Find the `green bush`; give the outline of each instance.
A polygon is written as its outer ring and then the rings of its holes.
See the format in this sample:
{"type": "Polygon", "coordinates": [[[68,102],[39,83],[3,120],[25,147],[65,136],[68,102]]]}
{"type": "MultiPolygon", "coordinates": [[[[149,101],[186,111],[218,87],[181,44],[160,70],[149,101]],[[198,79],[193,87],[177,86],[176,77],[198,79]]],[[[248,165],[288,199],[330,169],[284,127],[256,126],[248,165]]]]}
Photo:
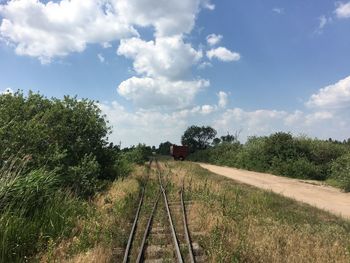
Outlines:
{"type": "Polygon", "coordinates": [[[220,141],[213,147],[203,150],[197,151],[190,155],[189,159],[193,161],[206,162],[220,165],[224,165],[261,172],[269,172],[274,174],[297,178],[320,180],[327,180],[331,175],[333,179],[342,181],[342,185],[346,186],[349,177],[344,175],[340,175],[346,167],[346,160],[345,154],[350,153],[349,144],[332,141],[325,141],[303,137],[294,137],[288,133],[279,132],[269,136],[263,137],[250,137],[245,144],[242,145],[236,141],[229,143],[220,141]],[[343,156],[345,159],[338,159],[343,156]]]}
{"type": "Polygon", "coordinates": [[[127,150],[124,154],[124,158],[129,162],[131,163],[135,163],[141,165],[148,161],[150,156],[152,155],[152,151],[151,148],[143,144],[138,144],[137,146],[127,150]]]}
{"type": "Polygon", "coordinates": [[[264,172],[268,170],[269,166],[269,160],[265,150],[266,146],[266,137],[250,137],[247,141],[243,146],[242,151],[239,152],[237,156],[237,166],[240,168],[257,171],[260,172],[264,172]]]}
{"type": "Polygon", "coordinates": [[[272,163],[270,170],[271,173],[279,175],[283,175],[288,177],[305,179],[324,180],[324,179],[321,175],[319,167],[312,163],[308,160],[305,158],[301,158],[294,160],[281,161],[280,159],[276,158],[275,158],[272,163]]]}
{"type": "Polygon", "coordinates": [[[331,178],[332,178],[339,182],[340,186],[347,192],[350,192],[350,153],[347,154],[342,156],[335,160],[332,164],[331,168],[332,174],[331,178]]]}
{"type": "Polygon", "coordinates": [[[75,166],[69,167],[68,173],[68,177],[65,181],[67,182],[69,187],[76,193],[81,196],[88,196],[93,194],[97,190],[98,184],[97,176],[100,171],[100,167],[95,158],[92,154],[84,156],[79,164],[75,166]]]}

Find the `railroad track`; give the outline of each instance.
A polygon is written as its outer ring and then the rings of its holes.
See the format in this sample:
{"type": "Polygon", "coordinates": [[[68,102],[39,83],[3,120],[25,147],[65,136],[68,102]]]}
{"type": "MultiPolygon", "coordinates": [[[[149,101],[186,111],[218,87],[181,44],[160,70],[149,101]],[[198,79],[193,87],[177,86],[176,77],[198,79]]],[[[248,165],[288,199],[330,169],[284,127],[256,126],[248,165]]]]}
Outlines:
{"type": "MultiPolygon", "coordinates": [[[[190,203],[184,201],[184,180],[178,194],[178,199],[170,202],[167,190],[169,182],[169,173],[163,174],[158,160],[153,159],[158,185],[158,191],[152,198],[145,198],[146,186],[147,182],[142,189],[140,199],[124,255],[123,263],[132,262],[160,263],[161,262],[192,262],[205,262],[204,250],[199,247],[198,243],[192,243],[187,221],[186,204],[190,206],[190,203]]],[[[152,161],[148,164],[151,168],[152,161]]]]}

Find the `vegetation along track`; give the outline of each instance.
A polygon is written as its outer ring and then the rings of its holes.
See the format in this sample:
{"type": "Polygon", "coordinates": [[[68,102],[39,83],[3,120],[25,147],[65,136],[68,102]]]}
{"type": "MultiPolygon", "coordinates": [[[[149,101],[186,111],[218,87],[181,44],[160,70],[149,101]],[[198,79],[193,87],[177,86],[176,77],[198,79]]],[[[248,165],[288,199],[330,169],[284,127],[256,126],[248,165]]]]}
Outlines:
{"type": "Polygon", "coordinates": [[[185,202],[187,206],[191,206],[191,201],[184,201],[184,179],[180,187],[174,187],[171,178],[172,174],[165,162],[162,166],[156,159],[150,161],[149,165],[150,171],[146,178],[142,191],[139,203],[131,230],[127,246],[125,252],[123,262],[154,262],[205,262],[206,257],[202,249],[198,245],[198,243],[192,243],[188,227],[185,202]]]}

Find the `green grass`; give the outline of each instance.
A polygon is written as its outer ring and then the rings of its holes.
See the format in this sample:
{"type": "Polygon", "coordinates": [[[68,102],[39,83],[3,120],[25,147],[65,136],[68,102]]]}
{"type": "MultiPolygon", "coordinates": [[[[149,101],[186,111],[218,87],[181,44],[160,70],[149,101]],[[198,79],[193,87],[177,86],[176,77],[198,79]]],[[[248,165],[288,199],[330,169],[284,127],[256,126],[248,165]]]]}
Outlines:
{"type": "Polygon", "coordinates": [[[85,216],[87,207],[85,203],[75,198],[68,193],[60,192],[56,192],[46,203],[40,210],[33,210],[29,216],[27,209],[7,209],[0,214],[0,246],[1,250],[0,257],[0,262],[22,262],[31,257],[46,247],[49,242],[69,235],[76,222],[76,218],[85,216]]]}

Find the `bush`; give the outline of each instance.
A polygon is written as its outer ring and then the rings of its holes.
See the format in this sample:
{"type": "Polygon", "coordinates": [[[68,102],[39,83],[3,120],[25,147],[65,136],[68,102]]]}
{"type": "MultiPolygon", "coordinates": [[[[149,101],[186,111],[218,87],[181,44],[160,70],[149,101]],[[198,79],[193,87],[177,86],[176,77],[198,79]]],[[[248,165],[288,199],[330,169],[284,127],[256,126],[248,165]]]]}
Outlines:
{"type": "Polygon", "coordinates": [[[272,163],[270,170],[271,173],[279,175],[283,175],[288,177],[306,179],[323,180],[325,179],[319,175],[321,175],[319,167],[318,167],[305,158],[300,158],[295,160],[281,161],[282,160],[276,158],[272,163]]]}
{"type": "Polygon", "coordinates": [[[69,167],[68,176],[66,179],[67,185],[76,193],[81,196],[89,196],[93,194],[97,190],[98,184],[97,176],[100,171],[100,167],[95,158],[92,154],[88,155],[85,155],[79,164],[76,166],[69,167]]]}
{"type": "Polygon", "coordinates": [[[127,161],[131,163],[135,163],[141,165],[148,161],[150,156],[152,155],[152,151],[151,148],[143,144],[140,144],[135,147],[130,148],[132,149],[127,149],[127,151],[128,152],[124,153],[124,157],[127,161]]]}
{"type": "Polygon", "coordinates": [[[198,151],[190,155],[189,159],[193,161],[206,162],[215,164],[224,165],[256,171],[261,172],[269,172],[274,174],[297,178],[320,180],[325,180],[331,176],[341,181],[345,188],[349,177],[344,175],[346,168],[346,159],[345,154],[350,152],[349,146],[346,142],[342,143],[333,141],[325,141],[303,137],[294,137],[288,133],[279,132],[266,137],[250,137],[243,146],[238,142],[229,143],[221,141],[213,147],[204,150],[198,151]],[[338,174],[336,176],[331,174],[338,174]]]}
{"type": "Polygon", "coordinates": [[[347,192],[350,192],[350,153],[340,157],[333,162],[331,168],[332,174],[331,178],[332,178],[339,182],[340,186],[347,192]]]}

